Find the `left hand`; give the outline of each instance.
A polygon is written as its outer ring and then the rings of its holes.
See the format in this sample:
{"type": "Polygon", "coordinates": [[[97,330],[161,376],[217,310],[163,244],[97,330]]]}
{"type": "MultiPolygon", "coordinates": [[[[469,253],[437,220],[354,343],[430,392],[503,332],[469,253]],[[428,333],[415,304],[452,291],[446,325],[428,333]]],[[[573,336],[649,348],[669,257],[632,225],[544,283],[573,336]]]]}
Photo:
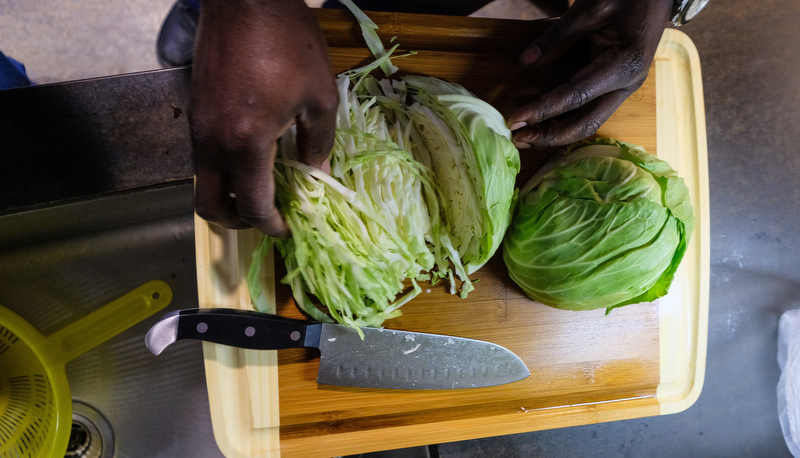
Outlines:
{"type": "Polygon", "coordinates": [[[591,46],[592,60],[569,80],[519,109],[508,118],[508,124],[514,132],[513,139],[518,148],[563,146],[593,135],[631,93],[639,88],[646,78],[656,50],[671,13],[674,0],[576,0],[563,16],[521,54],[520,61],[523,66],[537,68],[552,64],[565,55],[581,39],[587,38],[591,46]]]}

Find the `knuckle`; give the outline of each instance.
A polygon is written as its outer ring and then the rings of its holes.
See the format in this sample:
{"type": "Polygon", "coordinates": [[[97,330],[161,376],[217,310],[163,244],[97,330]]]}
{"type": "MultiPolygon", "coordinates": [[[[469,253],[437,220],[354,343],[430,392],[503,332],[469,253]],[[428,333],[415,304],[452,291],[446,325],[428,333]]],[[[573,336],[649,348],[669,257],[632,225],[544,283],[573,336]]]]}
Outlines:
{"type": "Polygon", "coordinates": [[[592,88],[588,86],[579,84],[567,83],[562,90],[551,92],[541,99],[541,108],[534,113],[534,121],[541,122],[553,117],[564,114],[581,107],[593,100],[597,96],[592,88]]]}
{"type": "Polygon", "coordinates": [[[238,208],[238,215],[241,220],[253,226],[260,226],[268,221],[267,213],[256,209],[246,208],[238,208]]]}
{"type": "Polygon", "coordinates": [[[279,223],[275,220],[281,221],[281,217],[276,208],[273,201],[269,196],[262,195],[257,197],[249,196],[242,198],[237,198],[236,213],[241,220],[255,227],[268,227],[279,223]]]}
{"type": "Polygon", "coordinates": [[[195,140],[206,141],[213,141],[224,150],[233,151],[248,149],[259,136],[259,132],[264,128],[256,118],[249,116],[242,115],[219,118],[215,117],[192,125],[192,135],[195,140]]]}
{"type": "Polygon", "coordinates": [[[544,148],[563,147],[574,141],[580,140],[578,138],[573,139],[570,137],[566,137],[556,129],[553,129],[552,126],[547,126],[544,130],[539,143],[539,146],[544,148]]]}
{"type": "Polygon", "coordinates": [[[591,117],[580,127],[579,131],[579,135],[584,138],[590,136],[594,134],[599,130],[604,121],[596,117],[591,117]]]}
{"type": "Polygon", "coordinates": [[[226,228],[233,229],[239,229],[249,227],[240,220],[234,214],[228,214],[228,212],[223,209],[205,205],[201,203],[195,203],[195,211],[199,217],[205,220],[219,225],[226,228]]]}
{"type": "Polygon", "coordinates": [[[650,58],[648,53],[641,47],[637,46],[628,50],[623,59],[623,63],[619,68],[625,72],[624,75],[627,82],[635,84],[638,82],[637,87],[643,83],[647,76],[652,58],[650,58]]]}
{"type": "Polygon", "coordinates": [[[569,142],[561,142],[556,138],[545,132],[534,144],[539,148],[546,149],[566,146],[569,142]]]}
{"type": "Polygon", "coordinates": [[[339,105],[339,95],[334,86],[334,91],[329,91],[325,90],[313,95],[312,99],[305,103],[305,106],[300,113],[301,119],[311,120],[315,120],[324,124],[330,124],[332,128],[335,124],[335,118],[339,105]]]}
{"type": "Polygon", "coordinates": [[[551,46],[556,47],[563,43],[565,39],[564,33],[560,27],[555,25],[548,29],[543,39],[546,44],[551,46]]]}
{"type": "Polygon", "coordinates": [[[333,91],[325,91],[325,93],[318,102],[318,109],[324,112],[334,112],[338,109],[339,103],[339,94],[334,85],[333,91]]]}
{"type": "Polygon", "coordinates": [[[220,124],[221,134],[220,136],[224,143],[232,149],[236,149],[240,148],[248,143],[252,137],[257,131],[257,123],[254,118],[247,116],[235,116],[228,119],[224,122],[220,124]]]}
{"type": "Polygon", "coordinates": [[[281,217],[278,212],[273,209],[273,211],[252,211],[240,209],[239,214],[241,220],[253,227],[257,228],[267,235],[277,237],[284,237],[288,234],[288,230],[285,226],[281,217]]]}
{"type": "Polygon", "coordinates": [[[591,90],[584,86],[576,86],[569,96],[567,100],[568,105],[573,109],[584,105],[593,99],[593,94],[591,90]]]}
{"type": "Polygon", "coordinates": [[[264,128],[264,121],[257,115],[256,111],[247,107],[233,108],[224,104],[212,108],[205,104],[200,104],[191,110],[189,120],[191,137],[193,141],[198,142],[213,143],[221,148],[230,150],[245,147],[251,143],[253,138],[264,128]]]}

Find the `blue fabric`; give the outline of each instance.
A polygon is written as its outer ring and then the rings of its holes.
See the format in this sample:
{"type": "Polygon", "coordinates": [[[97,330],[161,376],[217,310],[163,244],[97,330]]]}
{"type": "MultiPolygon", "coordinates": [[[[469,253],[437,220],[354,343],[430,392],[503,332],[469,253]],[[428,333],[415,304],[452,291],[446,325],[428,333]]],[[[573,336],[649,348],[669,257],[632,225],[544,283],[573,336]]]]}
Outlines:
{"type": "Polygon", "coordinates": [[[0,90],[13,88],[30,86],[32,83],[27,76],[24,65],[17,61],[7,56],[0,51],[0,90]]]}
{"type": "Polygon", "coordinates": [[[199,12],[200,6],[200,0],[187,0],[187,3],[190,7],[191,8],[196,11],[199,12]]]}

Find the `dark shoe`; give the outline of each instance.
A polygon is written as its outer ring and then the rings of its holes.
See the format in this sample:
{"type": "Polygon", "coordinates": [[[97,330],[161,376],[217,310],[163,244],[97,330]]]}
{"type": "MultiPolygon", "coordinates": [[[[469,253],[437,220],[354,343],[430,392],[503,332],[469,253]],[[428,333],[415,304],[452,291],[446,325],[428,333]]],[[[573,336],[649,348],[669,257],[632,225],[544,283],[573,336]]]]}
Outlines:
{"type": "Polygon", "coordinates": [[[11,58],[6,56],[0,50],[0,90],[15,88],[20,87],[26,87],[34,84],[29,79],[23,64],[11,58]]]}
{"type": "Polygon", "coordinates": [[[192,8],[187,0],[177,0],[166,17],[159,32],[156,45],[156,52],[159,63],[164,67],[171,67],[182,66],[191,64],[199,13],[196,9],[192,8]]]}

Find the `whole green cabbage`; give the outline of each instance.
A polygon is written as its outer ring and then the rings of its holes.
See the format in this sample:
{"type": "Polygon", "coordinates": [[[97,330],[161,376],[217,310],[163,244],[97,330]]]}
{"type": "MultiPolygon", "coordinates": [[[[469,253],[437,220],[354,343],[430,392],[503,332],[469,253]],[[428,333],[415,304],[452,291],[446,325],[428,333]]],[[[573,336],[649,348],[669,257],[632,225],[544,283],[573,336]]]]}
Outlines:
{"type": "Polygon", "coordinates": [[[549,306],[568,310],[611,309],[629,304],[652,301],[666,294],[685,251],[694,225],[693,212],[686,185],[668,163],[648,153],[641,147],[611,139],[597,139],[579,142],[558,153],[521,190],[513,219],[503,244],[503,256],[510,276],[530,298],[549,306]]]}

